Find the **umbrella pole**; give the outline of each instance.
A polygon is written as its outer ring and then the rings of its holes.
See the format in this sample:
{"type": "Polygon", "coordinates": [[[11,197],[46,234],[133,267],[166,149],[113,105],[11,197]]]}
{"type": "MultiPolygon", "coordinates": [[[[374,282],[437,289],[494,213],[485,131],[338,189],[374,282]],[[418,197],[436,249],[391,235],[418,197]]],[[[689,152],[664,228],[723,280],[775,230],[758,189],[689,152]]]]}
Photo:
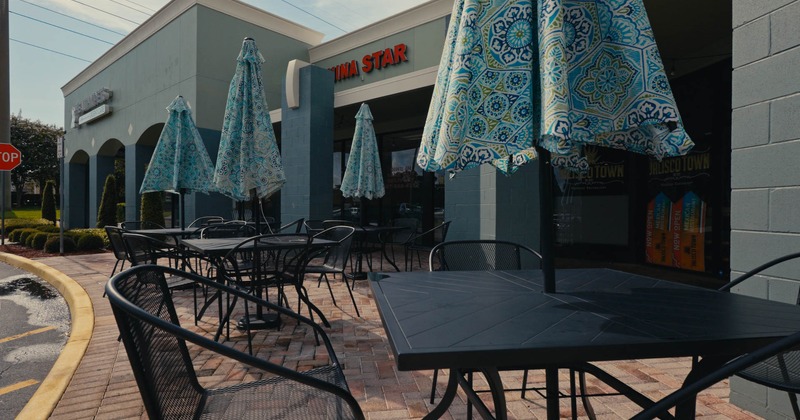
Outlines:
{"type": "Polygon", "coordinates": [[[262,235],[261,226],[261,213],[256,211],[258,209],[257,205],[260,205],[256,190],[254,187],[251,191],[251,214],[255,221],[255,226],[257,235],[262,235]]]}
{"type": "Polygon", "coordinates": [[[186,225],[185,222],[185,209],[184,196],[186,192],[186,188],[181,188],[179,191],[180,217],[180,226],[182,230],[184,230],[186,225]]]}
{"type": "Polygon", "coordinates": [[[540,212],[540,248],[542,256],[542,268],[544,276],[544,293],[556,293],[555,282],[554,249],[553,202],[553,171],[550,158],[550,152],[542,148],[536,148],[539,155],[539,178],[540,212]]]}

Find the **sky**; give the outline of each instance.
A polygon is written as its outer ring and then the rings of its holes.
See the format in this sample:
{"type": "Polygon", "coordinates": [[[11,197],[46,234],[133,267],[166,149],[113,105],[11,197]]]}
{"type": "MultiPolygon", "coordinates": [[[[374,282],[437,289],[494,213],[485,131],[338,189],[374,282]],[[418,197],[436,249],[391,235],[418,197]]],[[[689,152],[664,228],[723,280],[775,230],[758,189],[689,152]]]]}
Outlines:
{"type": "MultiPolygon", "coordinates": [[[[160,8],[167,4],[169,0],[9,0],[9,25],[10,109],[12,114],[60,127],[64,127],[64,99],[60,88],[160,8]]],[[[240,0],[246,3],[325,34],[324,42],[428,1],[418,0],[240,0]]]]}

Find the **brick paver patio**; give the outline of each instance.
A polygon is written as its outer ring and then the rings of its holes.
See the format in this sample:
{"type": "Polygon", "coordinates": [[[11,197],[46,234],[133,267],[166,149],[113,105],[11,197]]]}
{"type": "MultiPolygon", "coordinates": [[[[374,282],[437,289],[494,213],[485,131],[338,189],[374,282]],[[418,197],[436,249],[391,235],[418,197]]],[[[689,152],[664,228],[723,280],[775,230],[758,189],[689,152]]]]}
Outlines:
{"type": "MultiPolygon", "coordinates": [[[[333,325],[328,331],[353,393],[369,419],[414,419],[423,417],[433,407],[428,403],[433,371],[401,372],[397,370],[376,308],[371,298],[367,281],[359,281],[354,293],[362,316],[357,318],[345,286],[340,280],[331,281],[338,306],[334,306],[325,284],[317,289],[315,280],[309,277],[306,283],[311,298],[333,325]]],[[[103,288],[114,262],[113,254],[105,254],[45,258],[38,260],[69,275],[85,288],[94,303],[96,327],[87,351],[73,379],[52,415],[52,419],[129,419],[147,418],[124,348],[117,340],[118,334],[109,303],[102,297],[103,288]]],[[[690,359],[656,359],[652,360],[635,360],[600,364],[604,369],[652,398],[658,398],[677,388],[689,370],[690,359]]],[[[292,325],[286,325],[279,331],[270,330],[255,332],[254,348],[261,357],[281,357],[289,363],[294,359],[312,359],[316,346],[312,336],[293,334],[292,325]]],[[[698,416],[719,419],[753,419],[757,417],[728,403],[728,384],[726,380],[698,396],[698,416]]],[[[204,384],[218,384],[240,381],[245,373],[235,364],[201,353],[194,361],[204,384]]],[[[510,419],[532,419],[545,418],[544,399],[535,392],[529,392],[523,400],[517,391],[507,393],[510,419]]],[[[592,397],[592,404],[599,418],[627,418],[639,411],[636,405],[619,396],[592,397]]],[[[193,326],[192,291],[175,291],[176,304],[187,326],[193,326]]],[[[459,395],[445,418],[466,419],[466,406],[464,394],[459,395]]],[[[503,382],[509,387],[520,387],[522,372],[503,372],[503,382]]],[[[210,314],[202,319],[197,328],[202,331],[212,331],[216,324],[216,315],[210,314]]],[[[232,330],[231,341],[225,342],[245,351],[244,334],[232,330]]],[[[541,371],[530,371],[529,386],[544,386],[544,376],[541,371]]],[[[590,391],[610,391],[606,386],[589,378],[590,391]]],[[[569,401],[565,398],[562,402],[562,417],[571,417],[569,401]]],[[[440,373],[438,391],[443,393],[447,373],[440,373]]],[[[567,372],[562,371],[561,385],[566,393],[568,383],[567,372]]],[[[586,418],[585,413],[579,407],[579,417],[586,418]]]]}

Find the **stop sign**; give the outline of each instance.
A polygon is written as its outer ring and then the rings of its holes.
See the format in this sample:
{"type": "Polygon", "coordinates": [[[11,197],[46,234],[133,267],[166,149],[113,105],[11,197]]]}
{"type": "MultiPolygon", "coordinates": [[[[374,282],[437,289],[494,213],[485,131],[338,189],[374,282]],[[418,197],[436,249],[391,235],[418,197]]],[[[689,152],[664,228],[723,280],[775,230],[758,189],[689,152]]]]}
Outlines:
{"type": "Polygon", "coordinates": [[[0,143],[0,171],[9,171],[17,167],[21,162],[21,153],[16,147],[11,144],[5,143],[0,143]]]}

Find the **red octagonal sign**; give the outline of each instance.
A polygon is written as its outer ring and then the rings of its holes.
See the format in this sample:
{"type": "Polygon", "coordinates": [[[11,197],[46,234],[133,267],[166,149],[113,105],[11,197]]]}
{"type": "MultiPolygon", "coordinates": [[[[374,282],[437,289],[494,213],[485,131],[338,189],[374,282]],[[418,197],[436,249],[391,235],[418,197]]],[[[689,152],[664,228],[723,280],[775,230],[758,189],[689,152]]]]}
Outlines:
{"type": "Polygon", "coordinates": [[[17,167],[21,162],[21,153],[16,147],[11,144],[5,143],[0,143],[0,171],[9,171],[17,167]]]}

